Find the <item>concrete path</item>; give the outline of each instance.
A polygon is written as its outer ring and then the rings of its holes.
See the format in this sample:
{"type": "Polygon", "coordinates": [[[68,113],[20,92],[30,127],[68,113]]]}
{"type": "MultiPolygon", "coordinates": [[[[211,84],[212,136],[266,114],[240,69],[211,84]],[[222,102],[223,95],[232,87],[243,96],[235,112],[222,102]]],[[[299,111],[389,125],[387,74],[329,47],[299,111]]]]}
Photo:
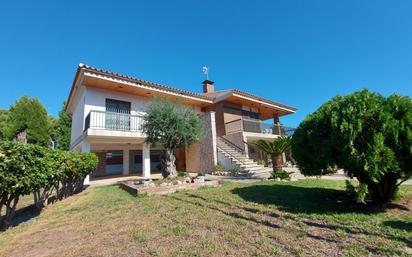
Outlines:
{"type": "MultiPolygon", "coordinates": [[[[124,176],[117,176],[103,177],[95,178],[91,179],[90,183],[90,187],[102,186],[107,185],[117,184],[122,181],[133,180],[146,179],[141,176],[135,175],[129,175],[131,176],[126,175],[124,176]]],[[[151,177],[151,179],[159,179],[161,178],[161,174],[152,174],[151,177]]]]}

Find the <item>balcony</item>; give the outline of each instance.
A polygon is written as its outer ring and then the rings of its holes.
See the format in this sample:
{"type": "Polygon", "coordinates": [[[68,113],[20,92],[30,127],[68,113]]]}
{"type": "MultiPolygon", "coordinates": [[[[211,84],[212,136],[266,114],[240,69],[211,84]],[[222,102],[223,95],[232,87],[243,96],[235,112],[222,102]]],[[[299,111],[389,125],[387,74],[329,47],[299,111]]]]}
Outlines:
{"type": "Polygon", "coordinates": [[[135,132],[142,132],[143,117],[140,115],[133,115],[125,113],[110,112],[98,111],[92,111],[86,116],[85,123],[85,130],[91,129],[104,130],[114,131],[135,132]]]}
{"type": "Polygon", "coordinates": [[[238,119],[225,123],[226,134],[230,134],[238,132],[247,132],[263,134],[278,135],[288,136],[292,136],[295,130],[295,128],[263,122],[259,120],[245,119],[238,119]]]}

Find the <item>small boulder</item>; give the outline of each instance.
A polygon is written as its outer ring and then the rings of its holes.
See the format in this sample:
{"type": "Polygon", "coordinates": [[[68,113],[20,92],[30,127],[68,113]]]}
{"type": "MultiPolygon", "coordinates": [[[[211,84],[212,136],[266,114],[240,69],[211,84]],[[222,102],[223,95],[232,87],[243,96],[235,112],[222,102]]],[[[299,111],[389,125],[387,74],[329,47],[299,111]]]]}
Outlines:
{"type": "Polygon", "coordinates": [[[199,176],[195,179],[195,183],[204,183],[205,181],[205,176],[199,176]]]}

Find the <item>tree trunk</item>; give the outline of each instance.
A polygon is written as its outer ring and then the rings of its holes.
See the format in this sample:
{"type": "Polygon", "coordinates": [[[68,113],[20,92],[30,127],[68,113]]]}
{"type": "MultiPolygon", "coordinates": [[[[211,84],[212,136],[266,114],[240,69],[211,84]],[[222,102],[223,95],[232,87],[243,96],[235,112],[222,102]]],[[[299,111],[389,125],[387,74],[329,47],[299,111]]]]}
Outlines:
{"type": "Polygon", "coordinates": [[[372,192],[371,193],[371,197],[372,201],[376,204],[384,204],[388,203],[392,200],[397,189],[397,179],[395,175],[390,173],[382,177],[380,181],[376,183],[369,185],[368,186],[372,192]]]}
{"type": "Polygon", "coordinates": [[[0,228],[3,230],[5,230],[9,228],[11,224],[13,216],[15,212],[17,204],[19,200],[19,196],[12,198],[14,197],[10,196],[6,203],[6,212],[4,216],[0,218],[0,228]]]}
{"type": "Polygon", "coordinates": [[[368,185],[368,196],[371,201],[375,204],[380,205],[385,205],[393,199],[394,195],[398,188],[397,185],[397,179],[396,175],[392,173],[389,173],[382,176],[378,182],[373,181],[365,176],[361,174],[357,177],[360,183],[368,185]]]}
{"type": "Polygon", "coordinates": [[[41,195],[40,192],[40,190],[35,190],[33,193],[34,198],[34,202],[35,206],[37,209],[41,209],[43,207],[42,204],[42,199],[40,195],[41,195]]]}
{"type": "Polygon", "coordinates": [[[272,160],[273,170],[275,172],[281,171],[283,166],[283,158],[281,154],[279,155],[272,156],[272,160]]]}
{"type": "Polygon", "coordinates": [[[176,158],[175,157],[172,149],[166,149],[164,152],[163,156],[162,154],[161,165],[162,175],[165,179],[166,178],[168,177],[173,178],[177,176],[177,173],[175,163],[176,158]]]}

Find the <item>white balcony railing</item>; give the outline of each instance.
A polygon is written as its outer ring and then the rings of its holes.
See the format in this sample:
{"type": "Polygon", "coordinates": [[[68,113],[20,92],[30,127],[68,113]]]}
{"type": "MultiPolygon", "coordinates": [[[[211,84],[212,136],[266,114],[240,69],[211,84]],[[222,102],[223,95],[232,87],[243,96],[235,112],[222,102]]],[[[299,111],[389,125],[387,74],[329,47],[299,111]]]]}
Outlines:
{"type": "Polygon", "coordinates": [[[91,111],[86,117],[85,122],[85,130],[90,128],[95,129],[100,129],[118,131],[141,131],[142,129],[143,119],[141,115],[135,115],[120,113],[113,112],[95,111],[91,111]]]}

